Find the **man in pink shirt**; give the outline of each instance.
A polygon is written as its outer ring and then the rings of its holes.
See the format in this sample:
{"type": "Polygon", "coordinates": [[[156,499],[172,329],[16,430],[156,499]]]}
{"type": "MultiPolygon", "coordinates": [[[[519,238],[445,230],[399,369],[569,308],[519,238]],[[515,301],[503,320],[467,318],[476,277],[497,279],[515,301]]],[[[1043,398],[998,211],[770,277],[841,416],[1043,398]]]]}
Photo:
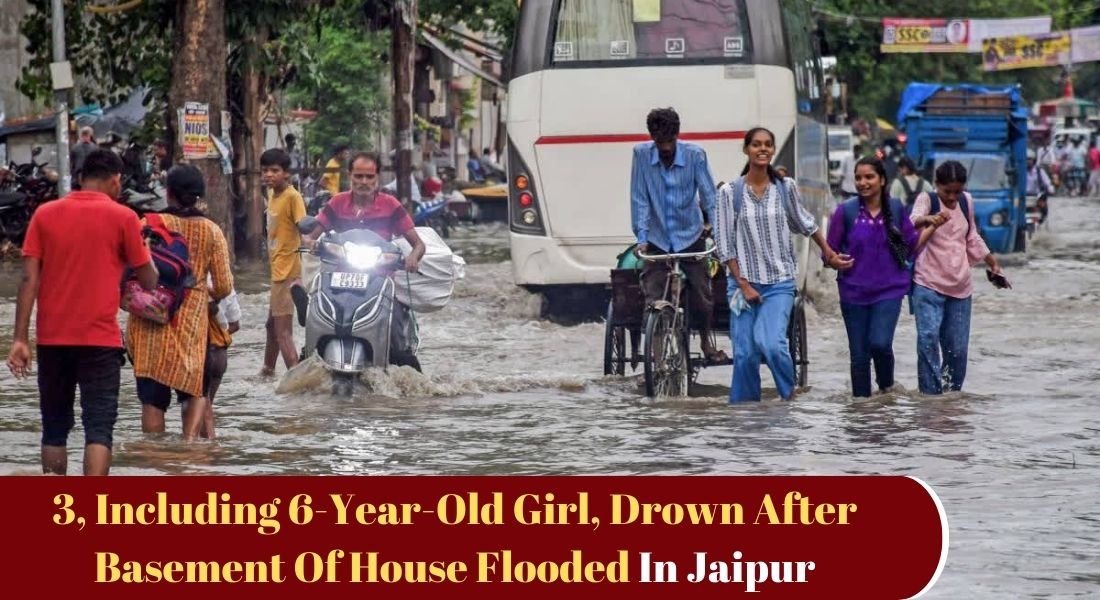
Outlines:
{"type": "Polygon", "coordinates": [[[920,393],[933,395],[942,393],[945,387],[953,392],[961,390],[966,376],[973,286],[970,268],[984,261],[994,276],[1003,278],[1002,269],[980,236],[974,217],[973,201],[969,194],[963,191],[967,178],[966,169],[957,161],[948,161],[936,169],[935,178],[937,192],[933,195],[924,192],[916,199],[911,216],[915,227],[933,227],[937,230],[932,234],[915,263],[913,292],[911,301],[916,320],[918,343],[918,380],[920,393]]]}

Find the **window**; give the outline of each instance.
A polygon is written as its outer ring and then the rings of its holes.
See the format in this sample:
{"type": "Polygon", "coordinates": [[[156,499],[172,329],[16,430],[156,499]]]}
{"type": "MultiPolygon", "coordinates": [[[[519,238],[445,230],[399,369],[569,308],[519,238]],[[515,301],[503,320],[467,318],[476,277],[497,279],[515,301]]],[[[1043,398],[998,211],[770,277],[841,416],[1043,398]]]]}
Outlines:
{"type": "Polygon", "coordinates": [[[552,58],[554,64],[594,62],[637,61],[667,63],[686,59],[720,62],[751,62],[751,43],[747,23],[745,0],[560,0],[552,58]]]}
{"type": "Polygon", "coordinates": [[[824,102],[822,86],[822,68],[815,35],[813,18],[808,5],[802,2],[790,1],[783,3],[784,29],[790,67],[794,73],[800,112],[824,115],[824,102]]]}
{"type": "Polygon", "coordinates": [[[936,168],[948,161],[959,161],[967,171],[967,188],[973,190],[999,190],[1009,187],[1005,157],[993,155],[953,154],[937,154],[935,161],[936,168]]]}
{"type": "Polygon", "coordinates": [[[851,151],[852,147],[852,137],[850,134],[842,133],[828,133],[828,148],[833,151],[837,151],[842,150],[847,151],[851,151]]]}

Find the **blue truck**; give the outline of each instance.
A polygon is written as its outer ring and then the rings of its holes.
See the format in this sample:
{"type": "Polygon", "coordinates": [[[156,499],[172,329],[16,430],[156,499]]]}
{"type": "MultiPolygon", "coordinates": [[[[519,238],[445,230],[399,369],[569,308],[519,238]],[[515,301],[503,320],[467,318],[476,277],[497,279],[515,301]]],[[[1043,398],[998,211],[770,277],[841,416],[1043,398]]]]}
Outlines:
{"type": "Polygon", "coordinates": [[[1027,244],[1027,184],[1028,110],[1022,101],[1019,86],[991,86],[965,83],[947,84],[914,82],[909,84],[903,94],[897,120],[899,127],[907,136],[905,150],[927,179],[932,182],[935,168],[949,160],[961,162],[968,170],[967,190],[973,196],[975,221],[990,250],[995,253],[1024,252],[1027,244]]]}

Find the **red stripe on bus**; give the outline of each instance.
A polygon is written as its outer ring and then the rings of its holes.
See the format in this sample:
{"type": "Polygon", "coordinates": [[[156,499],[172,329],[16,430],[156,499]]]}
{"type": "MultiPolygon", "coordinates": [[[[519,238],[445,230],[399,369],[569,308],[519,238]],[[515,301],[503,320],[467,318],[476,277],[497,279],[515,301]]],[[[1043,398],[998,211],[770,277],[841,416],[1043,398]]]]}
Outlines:
{"type": "MultiPolygon", "coordinates": [[[[638,143],[650,141],[650,136],[646,134],[599,134],[595,135],[579,135],[545,136],[541,137],[536,141],[536,145],[592,144],[609,143],[638,143]]],[[[710,132],[684,133],[680,134],[679,139],[685,141],[743,140],[747,131],[729,131],[727,132],[710,132]]]]}

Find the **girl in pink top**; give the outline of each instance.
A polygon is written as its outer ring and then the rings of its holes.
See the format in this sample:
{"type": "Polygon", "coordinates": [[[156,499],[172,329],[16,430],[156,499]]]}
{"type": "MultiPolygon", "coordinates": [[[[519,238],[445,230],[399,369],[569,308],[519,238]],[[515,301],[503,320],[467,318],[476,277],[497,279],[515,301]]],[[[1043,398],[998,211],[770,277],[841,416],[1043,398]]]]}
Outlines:
{"type": "Polygon", "coordinates": [[[918,343],[918,384],[922,394],[940,394],[945,388],[955,391],[961,390],[966,374],[973,286],[970,268],[984,261],[992,276],[1003,276],[1001,267],[980,236],[978,226],[974,220],[975,210],[971,195],[963,191],[967,178],[966,169],[957,161],[947,161],[934,172],[939,211],[930,214],[933,202],[929,194],[923,193],[916,199],[911,216],[916,228],[933,227],[937,231],[930,238],[915,263],[913,292],[911,300],[916,320],[918,343]],[[964,214],[960,202],[968,203],[964,214]]]}

